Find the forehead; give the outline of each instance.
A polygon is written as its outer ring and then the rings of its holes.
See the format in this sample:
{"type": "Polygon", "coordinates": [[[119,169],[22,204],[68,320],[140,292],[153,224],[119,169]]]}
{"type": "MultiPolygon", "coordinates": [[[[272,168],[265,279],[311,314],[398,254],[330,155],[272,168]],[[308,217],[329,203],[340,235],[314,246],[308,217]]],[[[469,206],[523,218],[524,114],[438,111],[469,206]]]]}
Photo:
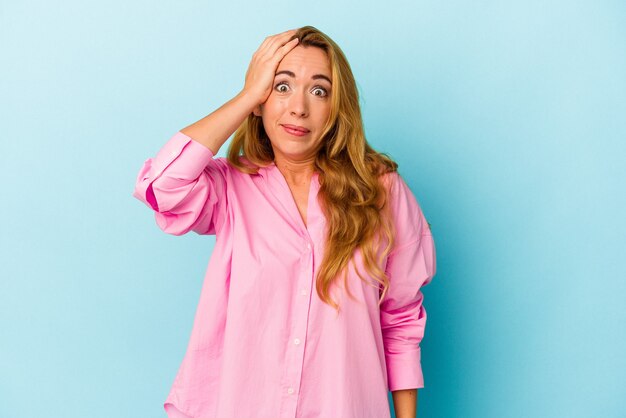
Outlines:
{"type": "Polygon", "coordinates": [[[317,47],[308,46],[310,47],[297,46],[287,53],[280,62],[276,71],[286,70],[290,70],[297,74],[320,73],[330,76],[330,63],[324,51],[317,47]]]}

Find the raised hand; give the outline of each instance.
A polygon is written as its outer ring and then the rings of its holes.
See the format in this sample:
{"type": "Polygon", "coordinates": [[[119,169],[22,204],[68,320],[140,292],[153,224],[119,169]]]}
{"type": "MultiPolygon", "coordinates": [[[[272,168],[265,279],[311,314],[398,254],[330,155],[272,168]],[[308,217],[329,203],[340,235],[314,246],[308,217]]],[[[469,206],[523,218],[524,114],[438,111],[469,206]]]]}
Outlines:
{"type": "Polygon", "coordinates": [[[282,58],[298,44],[298,38],[288,40],[295,34],[296,30],[292,29],[276,35],[266,37],[264,41],[253,55],[246,74],[243,92],[256,100],[258,104],[264,103],[270,95],[276,70],[282,58]]]}

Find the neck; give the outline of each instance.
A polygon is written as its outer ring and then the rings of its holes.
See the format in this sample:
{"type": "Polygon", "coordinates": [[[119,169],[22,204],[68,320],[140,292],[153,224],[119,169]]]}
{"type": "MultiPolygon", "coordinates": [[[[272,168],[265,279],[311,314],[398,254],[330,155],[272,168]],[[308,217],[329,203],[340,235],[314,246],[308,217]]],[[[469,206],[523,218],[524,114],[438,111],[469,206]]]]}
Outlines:
{"type": "Polygon", "coordinates": [[[306,185],[309,181],[315,170],[314,165],[315,157],[306,160],[298,161],[292,161],[279,158],[275,158],[275,165],[281,172],[288,183],[294,185],[306,185]]]}

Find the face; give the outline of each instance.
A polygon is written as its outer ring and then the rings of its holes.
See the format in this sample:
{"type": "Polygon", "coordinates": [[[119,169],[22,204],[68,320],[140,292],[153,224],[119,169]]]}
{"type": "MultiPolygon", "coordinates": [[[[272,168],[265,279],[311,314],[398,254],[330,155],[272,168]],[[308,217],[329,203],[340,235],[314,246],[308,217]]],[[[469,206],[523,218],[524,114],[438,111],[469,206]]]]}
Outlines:
{"type": "Polygon", "coordinates": [[[331,99],[331,73],[330,64],[323,50],[316,47],[297,46],[284,56],[277,69],[272,91],[267,100],[254,111],[255,115],[262,117],[263,125],[272,145],[276,159],[281,159],[293,162],[300,162],[314,159],[317,147],[321,141],[322,130],[330,114],[331,99]]]}

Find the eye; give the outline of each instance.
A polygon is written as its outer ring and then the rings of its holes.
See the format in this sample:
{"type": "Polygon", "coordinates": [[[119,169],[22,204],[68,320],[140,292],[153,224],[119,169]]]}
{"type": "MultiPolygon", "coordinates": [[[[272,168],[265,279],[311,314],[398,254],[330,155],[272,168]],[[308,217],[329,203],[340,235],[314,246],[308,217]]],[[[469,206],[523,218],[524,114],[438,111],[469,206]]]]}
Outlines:
{"type": "Polygon", "coordinates": [[[318,90],[322,92],[322,94],[315,94],[315,93],[313,94],[320,97],[324,97],[328,95],[328,91],[323,87],[319,86],[316,86],[314,89],[314,91],[318,91],[318,90]]]}
{"type": "Polygon", "coordinates": [[[275,89],[280,92],[282,92],[280,93],[287,91],[285,90],[280,90],[280,86],[283,85],[287,86],[287,83],[283,81],[284,82],[279,82],[281,83],[276,84],[275,89]]]}
{"type": "MultiPolygon", "coordinates": [[[[320,97],[324,97],[328,96],[328,90],[325,88],[319,85],[318,85],[314,87],[313,91],[315,96],[320,97]],[[322,92],[319,94],[315,93],[318,91],[322,92]]],[[[281,89],[281,86],[285,86],[288,87],[288,83],[285,81],[284,81],[277,83],[274,88],[277,92],[283,93],[287,92],[287,89],[281,89]]]]}

